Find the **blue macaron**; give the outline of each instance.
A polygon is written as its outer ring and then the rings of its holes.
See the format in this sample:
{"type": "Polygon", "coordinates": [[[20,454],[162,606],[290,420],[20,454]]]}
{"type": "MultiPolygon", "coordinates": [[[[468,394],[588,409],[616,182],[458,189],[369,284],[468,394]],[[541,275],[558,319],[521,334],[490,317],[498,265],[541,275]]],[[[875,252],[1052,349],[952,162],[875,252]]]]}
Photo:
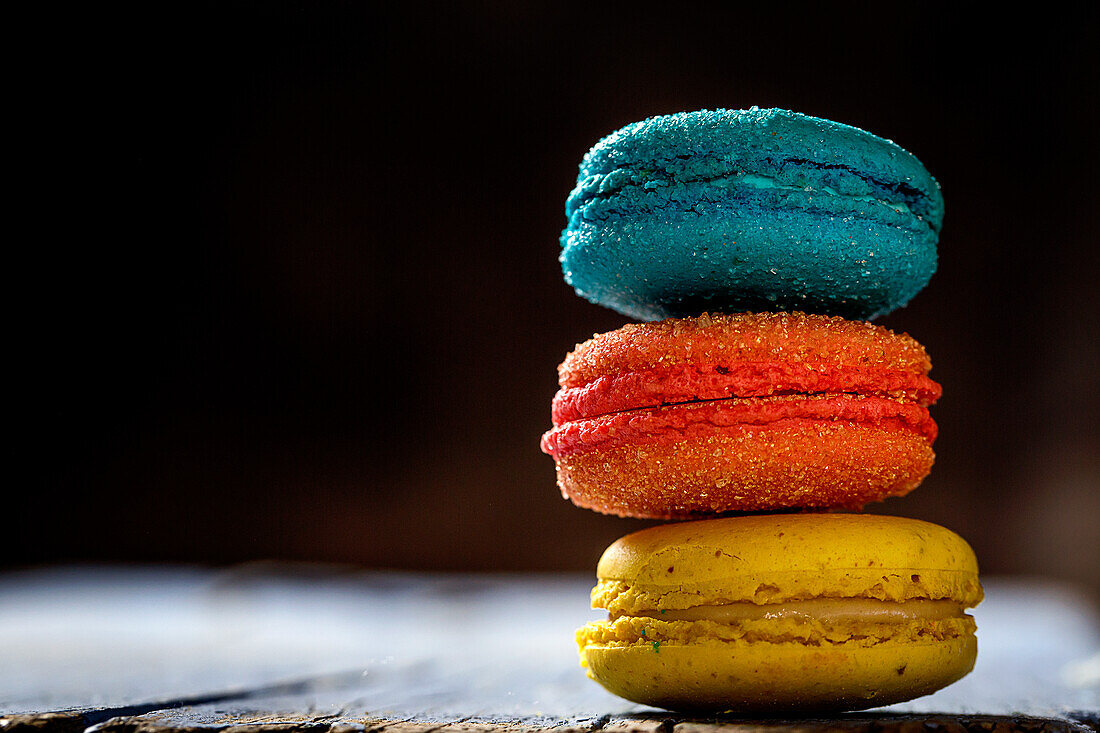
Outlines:
{"type": "Polygon", "coordinates": [[[936,267],[936,245],[943,218],[943,200],[937,182],[914,156],[887,140],[853,127],[784,110],[756,109],[700,111],[655,117],[624,127],[601,140],[585,156],[566,208],[568,224],[561,237],[561,260],[566,281],[588,300],[642,320],[690,316],[706,311],[804,311],[866,320],[903,306],[928,282],[936,267]]]}

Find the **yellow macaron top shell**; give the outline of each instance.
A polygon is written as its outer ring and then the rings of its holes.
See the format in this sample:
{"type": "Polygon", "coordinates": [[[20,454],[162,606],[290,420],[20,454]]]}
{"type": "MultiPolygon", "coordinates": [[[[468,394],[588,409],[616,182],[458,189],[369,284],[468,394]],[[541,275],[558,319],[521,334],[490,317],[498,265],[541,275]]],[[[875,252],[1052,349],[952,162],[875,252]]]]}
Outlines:
{"type": "Polygon", "coordinates": [[[592,607],[607,609],[612,616],[656,610],[742,602],[772,604],[821,598],[866,598],[899,602],[915,599],[950,600],[965,608],[977,605],[983,599],[975,554],[962,538],[943,527],[913,519],[872,515],[822,514],[788,514],[724,518],[658,526],[625,536],[606,549],[597,568],[598,583],[592,593],[592,607]]]}

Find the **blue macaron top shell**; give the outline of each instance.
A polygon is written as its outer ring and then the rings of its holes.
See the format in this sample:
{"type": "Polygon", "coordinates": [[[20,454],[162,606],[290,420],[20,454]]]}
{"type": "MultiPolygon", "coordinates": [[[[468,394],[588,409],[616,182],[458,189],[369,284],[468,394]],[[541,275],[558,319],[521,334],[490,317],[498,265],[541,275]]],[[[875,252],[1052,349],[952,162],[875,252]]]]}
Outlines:
{"type": "Polygon", "coordinates": [[[655,117],[624,127],[601,140],[586,155],[566,207],[568,224],[561,237],[561,260],[566,281],[589,300],[643,321],[697,315],[704,311],[805,311],[867,320],[905,305],[929,280],[936,268],[936,245],[943,218],[943,201],[938,184],[915,157],[891,142],[854,127],[783,110],[755,109],[702,111],[655,117]]]}

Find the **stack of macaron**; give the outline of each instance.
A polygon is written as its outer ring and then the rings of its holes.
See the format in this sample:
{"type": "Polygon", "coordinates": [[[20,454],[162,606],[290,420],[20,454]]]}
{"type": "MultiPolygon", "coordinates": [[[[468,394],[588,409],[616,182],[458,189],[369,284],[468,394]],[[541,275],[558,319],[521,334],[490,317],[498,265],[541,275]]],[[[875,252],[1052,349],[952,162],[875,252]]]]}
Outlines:
{"type": "Polygon", "coordinates": [[[928,411],[942,391],[929,377],[930,359],[918,341],[867,321],[906,304],[933,274],[944,206],[938,185],[918,160],[895,144],[856,128],[783,110],[697,111],[651,118],[622,128],[601,140],[585,156],[567,208],[561,259],[566,280],[584,297],[640,321],[580,343],[559,367],[560,386],[541,448],[556,460],[559,489],[578,506],[620,516],[682,520],[625,536],[606,550],[599,563],[592,607],[608,610],[608,618],[577,631],[582,664],[604,687],[629,700],[673,709],[771,713],[864,709],[925,695],[966,675],[976,659],[975,624],[965,610],[982,600],[975,556],[963,539],[944,528],[917,520],[858,514],[864,504],[911,492],[931,470],[937,428],[928,411]]]}

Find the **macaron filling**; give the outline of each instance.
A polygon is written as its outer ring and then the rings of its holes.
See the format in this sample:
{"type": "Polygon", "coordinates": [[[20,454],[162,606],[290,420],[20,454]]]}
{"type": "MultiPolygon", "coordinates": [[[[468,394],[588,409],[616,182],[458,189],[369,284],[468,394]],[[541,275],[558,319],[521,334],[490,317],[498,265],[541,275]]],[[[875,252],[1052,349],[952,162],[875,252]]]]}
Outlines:
{"type": "Polygon", "coordinates": [[[697,643],[781,643],[795,641],[812,645],[853,644],[863,646],[894,642],[930,642],[963,637],[973,634],[975,627],[973,618],[964,612],[965,604],[955,599],[912,599],[900,602],[863,598],[841,598],[826,597],[769,604],[734,602],[681,608],[639,610],[628,614],[609,613],[608,620],[593,622],[577,631],[577,640],[582,652],[589,645],[652,645],[697,643]]]}
{"type": "Polygon", "coordinates": [[[973,617],[948,604],[942,609],[933,606],[932,615],[896,613],[884,608],[880,613],[856,611],[850,614],[838,613],[818,617],[806,615],[794,610],[778,610],[761,618],[695,619],[668,619],[658,616],[627,616],[591,623],[577,630],[576,639],[582,655],[592,647],[623,647],[646,646],[659,653],[661,645],[714,644],[779,644],[794,643],[814,647],[840,645],[867,647],[883,644],[923,644],[972,637],[976,627],[973,617]]]}
{"type": "Polygon", "coordinates": [[[826,622],[842,620],[855,620],[875,623],[902,622],[921,619],[963,618],[964,608],[956,601],[920,599],[896,602],[864,598],[822,598],[763,605],[747,602],[739,602],[717,605],[704,605],[681,609],[640,611],[630,614],[608,615],[612,621],[622,616],[650,618],[667,621],[712,621],[728,623],[749,620],[778,619],[799,619],[826,622]]]}
{"type": "Polygon", "coordinates": [[[720,165],[712,170],[688,171],[639,169],[618,169],[606,174],[594,174],[580,182],[567,200],[567,216],[581,210],[590,202],[612,200],[615,196],[630,192],[637,196],[658,194],[662,190],[676,185],[705,184],[721,189],[780,190],[811,194],[820,193],[866,203],[875,202],[908,213],[928,198],[917,190],[902,183],[892,185],[863,176],[842,166],[815,166],[804,161],[782,161],[772,175],[741,172],[727,165],[720,165]],[[825,169],[833,172],[833,179],[823,183],[818,180],[825,169]]]}
{"type": "Polygon", "coordinates": [[[717,212],[730,207],[742,212],[756,208],[771,210],[777,208],[798,209],[821,216],[846,215],[934,235],[934,222],[926,218],[931,208],[929,198],[910,188],[866,180],[853,173],[843,179],[835,175],[825,183],[815,180],[821,176],[821,169],[803,164],[789,166],[794,170],[781,177],[733,173],[703,178],[686,179],[660,171],[616,171],[603,176],[594,176],[582,182],[566,204],[571,228],[577,229],[586,223],[597,223],[617,218],[661,215],[665,220],[682,216],[700,216],[713,209],[717,212]]]}
{"type": "Polygon", "coordinates": [[[863,424],[885,429],[918,433],[931,444],[936,437],[937,427],[925,407],[874,396],[824,395],[810,397],[796,395],[775,397],[702,401],[618,413],[590,420],[577,420],[555,428],[543,435],[542,449],[556,459],[597,450],[609,450],[622,445],[664,444],[702,437],[721,432],[789,426],[795,422],[863,424]]]}
{"type": "Polygon", "coordinates": [[[583,385],[562,388],[552,402],[552,419],[555,427],[574,420],[595,418],[615,413],[650,407],[741,397],[763,397],[777,395],[851,394],[884,397],[912,402],[925,407],[934,403],[942,393],[940,386],[925,375],[897,369],[852,366],[821,363],[766,361],[747,361],[724,364],[699,365],[693,364],[635,370],[597,378],[583,385]]]}

